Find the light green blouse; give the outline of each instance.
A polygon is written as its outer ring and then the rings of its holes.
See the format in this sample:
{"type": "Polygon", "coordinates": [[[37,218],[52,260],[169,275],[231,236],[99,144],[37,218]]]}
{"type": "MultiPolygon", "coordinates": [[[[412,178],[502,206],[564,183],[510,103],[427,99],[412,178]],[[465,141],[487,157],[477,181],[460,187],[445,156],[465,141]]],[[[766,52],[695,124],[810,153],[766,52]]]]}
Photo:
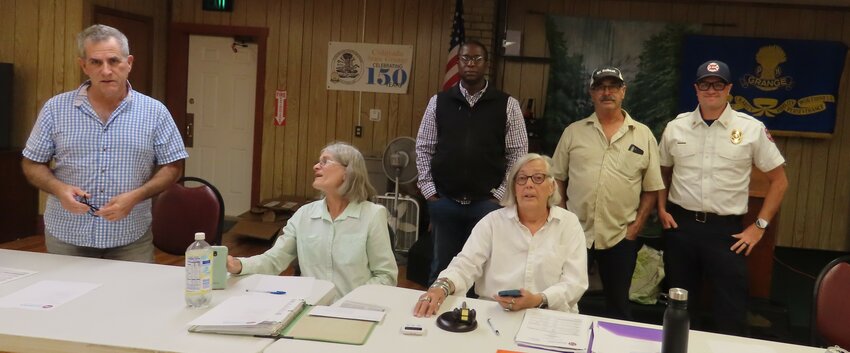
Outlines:
{"type": "Polygon", "coordinates": [[[241,274],[251,274],[255,273],[277,275],[284,271],[294,259],[298,258],[302,275],[332,282],[336,291],[335,301],[359,286],[366,284],[381,284],[395,286],[397,282],[398,269],[390,243],[387,221],[387,211],[384,207],[368,201],[349,204],[343,212],[335,220],[331,220],[325,200],[323,199],[303,206],[290,218],[274,246],[265,253],[247,258],[240,258],[243,268],[241,274]]]}

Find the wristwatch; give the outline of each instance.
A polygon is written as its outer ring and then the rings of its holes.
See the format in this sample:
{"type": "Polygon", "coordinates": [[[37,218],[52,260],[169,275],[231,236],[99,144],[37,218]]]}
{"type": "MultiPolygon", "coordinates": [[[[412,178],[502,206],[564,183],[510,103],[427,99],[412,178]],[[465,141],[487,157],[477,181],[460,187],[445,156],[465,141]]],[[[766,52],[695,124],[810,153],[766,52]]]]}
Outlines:
{"type": "Polygon", "coordinates": [[[541,302],[537,307],[537,308],[546,309],[548,308],[548,299],[544,292],[543,294],[541,291],[542,300],[541,302]]]}
{"type": "Polygon", "coordinates": [[[769,222],[763,219],[759,218],[757,218],[757,220],[755,222],[755,226],[758,228],[763,230],[766,229],[769,223],[769,222]]]}

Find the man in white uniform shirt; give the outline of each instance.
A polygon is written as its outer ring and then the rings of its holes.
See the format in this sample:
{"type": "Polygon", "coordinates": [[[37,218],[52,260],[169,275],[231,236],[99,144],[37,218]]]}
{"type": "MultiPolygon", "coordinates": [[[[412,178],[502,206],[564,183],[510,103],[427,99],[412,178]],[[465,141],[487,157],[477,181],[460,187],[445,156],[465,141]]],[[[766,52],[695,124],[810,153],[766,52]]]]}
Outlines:
{"type": "Polygon", "coordinates": [[[658,200],[658,213],[665,231],[665,270],[670,286],[688,289],[691,305],[698,305],[703,275],[713,283],[712,300],[716,329],[723,333],[746,335],[747,291],[747,271],[745,258],[760,241],[770,221],[778,210],[788,183],[784,169],[784,160],[763,123],[747,114],[734,111],[728,103],[732,80],[728,66],[723,62],[712,60],[699,66],[694,86],[699,104],[695,111],[681,114],[667,124],[659,146],[662,176],[670,191],[661,190],[658,200]],[[752,165],[767,174],[770,185],[755,223],[742,226],[742,216],[747,213],[749,183],[752,165]]]}

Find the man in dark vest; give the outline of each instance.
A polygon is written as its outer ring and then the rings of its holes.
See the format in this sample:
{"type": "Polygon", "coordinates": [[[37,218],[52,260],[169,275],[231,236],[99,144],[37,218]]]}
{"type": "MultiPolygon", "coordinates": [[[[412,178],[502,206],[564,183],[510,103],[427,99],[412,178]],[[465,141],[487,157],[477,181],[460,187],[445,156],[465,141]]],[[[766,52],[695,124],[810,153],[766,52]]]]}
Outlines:
{"type": "Polygon", "coordinates": [[[434,256],[430,273],[430,282],[434,282],[436,277],[462,248],[474,225],[486,214],[500,207],[498,203],[504,194],[506,186],[505,177],[512,164],[529,150],[525,126],[518,101],[512,97],[489,86],[484,74],[489,70],[488,52],[484,45],[477,41],[468,41],[461,46],[459,56],[460,83],[430,99],[421,123],[416,142],[417,164],[419,175],[418,185],[423,195],[428,201],[434,247],[434,256]]]}

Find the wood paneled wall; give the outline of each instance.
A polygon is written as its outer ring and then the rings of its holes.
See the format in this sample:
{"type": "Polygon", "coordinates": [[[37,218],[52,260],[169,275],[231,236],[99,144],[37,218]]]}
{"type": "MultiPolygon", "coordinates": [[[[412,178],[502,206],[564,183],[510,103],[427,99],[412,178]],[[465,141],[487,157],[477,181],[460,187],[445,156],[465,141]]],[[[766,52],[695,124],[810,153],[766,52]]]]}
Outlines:
{"type": "MultiPolygon", "coordinates": [[[[0,62],[14,63],[14,88],[12,120],[12,145],[19,148],[24,146],[41,108],[48,99],[59,93],[77,88],[86,77],[78,67],[76,36],[84,27],[91,25],[92,10],[95,5],[154,18],[155,33],[153,95],[160,100],[164,97],[165,29],[167,22],[167,2],[159,0],[139,1],[125,0],[0,0],[0,62]]],[[[45,195],[41,192],[39,209],[43,211],[45,195]]]]}
{"type": "Polygon", "coordinates": [[[91,24],[93,5],[101,6],[154,18],[155,30],[154,96],[160,99],[164,97],[165,29],[167,22],[167,2],[159,0],[141,1],[123,0],[0,0],[0,62],[14,63],[14,85],[12,135],[12,146],[23,147],[41,108],[47,99],[59,93],[77,88],[85,78],[77,63],[76,34],[91,24]]]}
{"type": "MultiPolygon", "coordinates": [[[[543,13],[571,16],[629,20],[663,21],[702,24],[704,34],[712,35],[843,41],[850,46],[850,11],[846,8],[807,8],[800,6],[776,7],[764,4],[698,4],[673,1],[639,1],[529,0],[520,2],[510,2],[508,29],[523,30],[525,55],[534,56],[545,54],[545,31],[541,24],[543,13]]],[[[793,137],[777,137],[776,142],[788,162],[786,168],[790,184],[780,211],[778,246],[850,251],[850,124],[846,121],[850,114],[848,110],[850,63],[846,63],[839,95],[836,130],[832,139],[813,139],[793,137]]],[[[522,98],[533,97],[544,103],[548,68],[548,64],[507,62],[501,66],[501,78],[504,89],[522,98]]],[[[539,104],[538,114],[544,105],[539,104]]]]}
{"type": "Polygon", "coordinates": [[[0,62],[14,63],[14,76],[12,132],[12,146],[23,147],[40,109],[44,102],[57,93],[72,89],[79,85],[81,73],[76,62],[76,44],[73,38],[82,26],[83,0],[47,0],[41,1],[19,0],[0,0],[0,62]]]}
{"type": "Polygon", "coordinates": [[[359,0],[345,1],[321,0],[298,0],[288,1],[266,0],[236,1],[233,13],[215,13],[202,11],[195,0],[174,0],[172,10],[173,22],[233,26],[265,27],[269,29],[266,77],[261,171],[261,199],[281,195],[314,196],[315,192],[311,186],[313,175],[312,169],[321,147],[334,140],[350,141],[366,155],[379,156],[387,143],[397,136],[415,136],[429,97],[438,91],[443,75],[454,1],[359,0]],[[358,42],[414,45],[413,72],[407,95],[330,91],[325,88],[328,41],[358,42]],[[273,126],[274,94],[276,89],[286,90],[288,95],[287,126],[277,127],[273,126]],[[369,122],[368,113],[371,108],[381,109],[381,122],[369,122]],[[354,128],[359,120],[364,129],[362,137],[354,136],[354,128]]]}

